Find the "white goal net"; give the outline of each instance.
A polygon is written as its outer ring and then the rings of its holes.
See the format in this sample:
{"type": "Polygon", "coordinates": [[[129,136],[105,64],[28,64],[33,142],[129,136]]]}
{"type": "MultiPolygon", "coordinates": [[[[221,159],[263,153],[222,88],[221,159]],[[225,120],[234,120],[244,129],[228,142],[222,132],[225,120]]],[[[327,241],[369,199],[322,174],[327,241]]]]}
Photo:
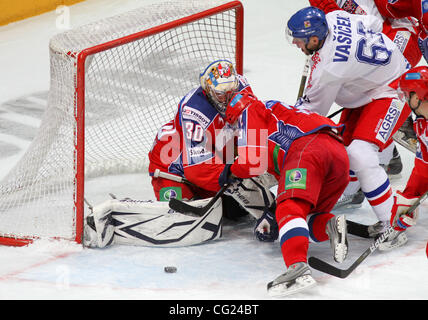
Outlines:
{"type": "Polygon", "coordinates": [[[0,183],[0,244],[21,245],[34,238],[58,238],[82,242],[84,182],[91,177],[128,172],[147,172],[147,155],[159,127],[174,117],[179,99],[198,84],[198,76],[202,69],[213,60],[224,58],[236,62],[238,72],[242,72],[242,34],[243,10],[240,1],[202,0],[184,0],[161,3],[122,14],[64,32],[53,37],[50,42],[50,68],[51,80],[48,103],[38,134],[21,160],[0,183]]]}

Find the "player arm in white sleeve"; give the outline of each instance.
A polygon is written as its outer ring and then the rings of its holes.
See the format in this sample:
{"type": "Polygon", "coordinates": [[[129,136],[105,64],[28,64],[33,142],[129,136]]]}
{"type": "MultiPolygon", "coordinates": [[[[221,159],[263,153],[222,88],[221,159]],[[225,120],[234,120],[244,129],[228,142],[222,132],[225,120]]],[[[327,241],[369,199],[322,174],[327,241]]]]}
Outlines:
{"type": "Polygon", "coordinates": [[[336,77],[327,71],[323,71],[319,78],[314,78],[310,79],[304,93],[303,97],[298,100],[295,107],[306,109],[311,111],[316,112],[324,116],[327,116],[342,86],[342,83],[338,77],[336,77]]]}

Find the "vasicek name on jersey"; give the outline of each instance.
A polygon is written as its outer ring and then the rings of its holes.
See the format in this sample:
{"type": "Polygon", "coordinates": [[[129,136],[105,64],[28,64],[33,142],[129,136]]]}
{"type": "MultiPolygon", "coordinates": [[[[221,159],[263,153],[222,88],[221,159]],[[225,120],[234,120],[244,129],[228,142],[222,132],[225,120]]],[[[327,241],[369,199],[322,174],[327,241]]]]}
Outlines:
{"type": "Polygon", "coordinates": [[[336,46],[335,51],[333,62],[347,62],[350,54],[350,50],[352,42],[352,31],[350,27],[351,25],[350,18],[346,17],[337,16],[337,31],[335,24],[334,26],[335,28],[333,36],[333,40],[341,44],[336,46]]]}

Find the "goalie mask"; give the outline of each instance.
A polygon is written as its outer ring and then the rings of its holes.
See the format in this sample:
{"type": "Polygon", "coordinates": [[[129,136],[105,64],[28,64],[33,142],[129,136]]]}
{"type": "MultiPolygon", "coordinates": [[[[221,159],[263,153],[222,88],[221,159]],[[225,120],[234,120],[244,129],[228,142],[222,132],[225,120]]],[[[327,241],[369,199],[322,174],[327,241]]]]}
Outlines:
{"type": "Polygon", "coordinates": [[[202,88],[205,92],[209,100],[218,111],[222,117],[225,117],[226,109],[229,102],[233,95],[238,91],[239,83],[233,64],[227,60],[217,60],[210,64],[200,75],[200,81],[202,88]]]}

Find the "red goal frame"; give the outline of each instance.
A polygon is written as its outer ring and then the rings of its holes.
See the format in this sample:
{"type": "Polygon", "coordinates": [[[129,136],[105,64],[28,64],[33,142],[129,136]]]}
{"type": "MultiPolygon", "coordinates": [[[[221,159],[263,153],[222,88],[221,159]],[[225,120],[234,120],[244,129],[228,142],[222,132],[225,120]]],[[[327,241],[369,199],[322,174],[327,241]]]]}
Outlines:
{"type": "MultiPolygon", "coordinates": [[[[69,52],[68,55],[76,59],[77,73],[75,80],[74,101],[74,116],[76,123],[76,128],[74,132],[74,165],[75,169],[74,186],[74,195],[75,227],[76,233],[74,241],[80,244],[83,242],[84,212],[85,164],[85,62],[87,57],[100,52],[113,48],[180,26],[220,13],[231,10],[236,10],[236,34],[235,55],[236,59],[235,64],[236,69],[239,74],[243,74],[243,54],[244,10],[241,1],[231,1],[225,4],[179,19],[127,36],[110,41],[93,47],[87,48],[77,53],[69,52]]],[[[21,239],[12,237],[0,236],[0,245],[17,246],[24,246],[33,242],[34,238],[25,238],[21,239]]]]}

